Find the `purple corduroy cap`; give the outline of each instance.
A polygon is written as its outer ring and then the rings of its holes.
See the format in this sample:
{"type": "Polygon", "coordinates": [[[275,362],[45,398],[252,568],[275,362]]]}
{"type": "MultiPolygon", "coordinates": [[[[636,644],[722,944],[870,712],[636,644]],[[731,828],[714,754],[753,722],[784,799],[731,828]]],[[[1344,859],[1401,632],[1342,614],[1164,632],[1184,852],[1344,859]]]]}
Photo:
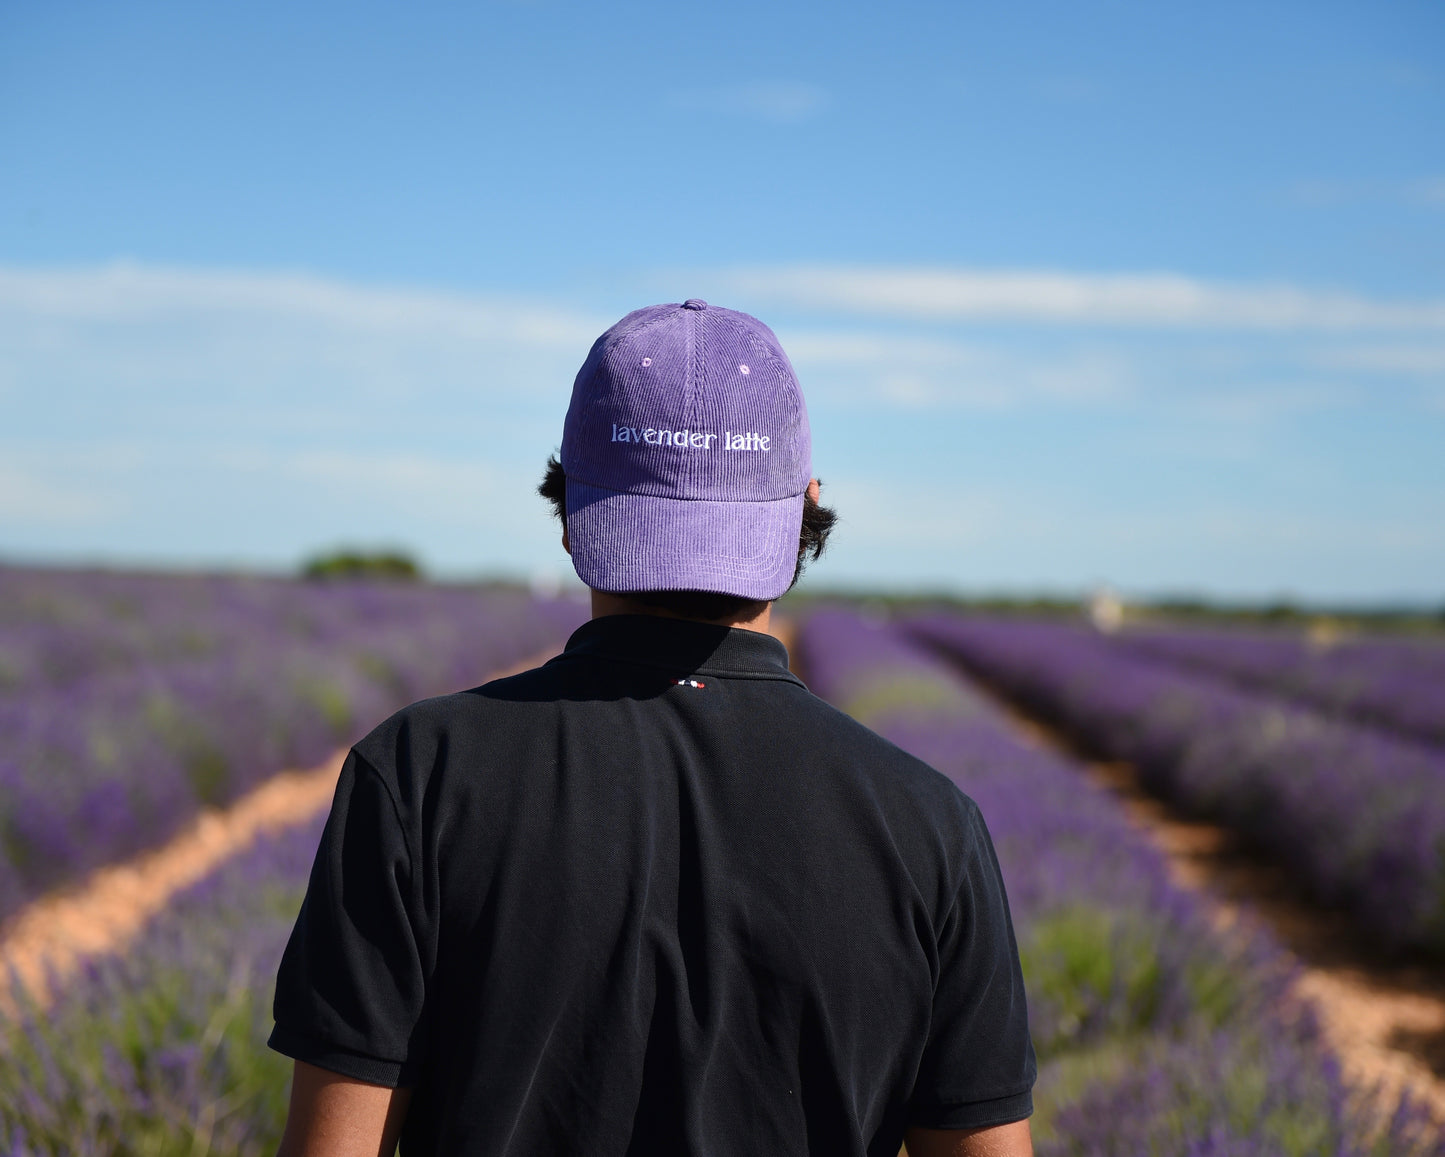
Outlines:
{"type": "Polygon", "coordinates": [[[575,570],[588,587],[609,592],[696,590],[773,600],[789,589],[795,570],[805,492],[811,476],[810,436],[804,400],[792,367],[772,330],[752,316],[695,300],[651,306],[630,313],[597,339],[576,378],[564,428],[560,459],[567,476],[567,528],[575,570]]]}

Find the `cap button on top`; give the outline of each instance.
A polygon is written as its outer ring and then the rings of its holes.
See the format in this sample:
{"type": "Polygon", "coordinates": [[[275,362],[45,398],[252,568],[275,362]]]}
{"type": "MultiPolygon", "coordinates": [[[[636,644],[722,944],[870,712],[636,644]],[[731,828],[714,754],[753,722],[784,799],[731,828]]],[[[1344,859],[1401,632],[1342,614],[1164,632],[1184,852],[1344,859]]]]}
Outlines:
{"type": "Polygon", "coordinates": [[[691,310],[702,310],[707,308],[707,304],[704,300],[698,299],[688,299],[683,304],[683,308],[691,310]]]}

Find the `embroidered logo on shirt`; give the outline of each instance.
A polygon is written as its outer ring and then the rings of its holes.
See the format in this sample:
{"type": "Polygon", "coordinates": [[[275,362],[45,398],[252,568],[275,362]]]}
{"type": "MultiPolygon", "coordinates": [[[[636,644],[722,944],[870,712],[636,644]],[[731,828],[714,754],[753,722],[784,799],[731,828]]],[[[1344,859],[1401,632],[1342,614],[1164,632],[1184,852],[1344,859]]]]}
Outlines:
{"type": "Polygon", "coordinates": [[[700,690],[705,688],[705,683],[696,679],[689,678],[685,679],[671,679],[672,685],[677,686],[685,686],[700,690]]]}

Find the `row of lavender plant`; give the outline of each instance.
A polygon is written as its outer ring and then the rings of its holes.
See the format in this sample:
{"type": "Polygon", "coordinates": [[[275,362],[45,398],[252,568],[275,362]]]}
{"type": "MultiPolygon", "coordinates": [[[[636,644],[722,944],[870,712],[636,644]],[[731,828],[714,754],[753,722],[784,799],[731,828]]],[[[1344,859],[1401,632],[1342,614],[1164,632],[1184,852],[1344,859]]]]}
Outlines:
{"type": "Polygon", "coordinates": [[[1029,997],[1031,1027],[1041,1064],[1034,1133],[1040,1154],[1329,1154],[1445,1152],[1445,1144],[1420,1112],[1404,1104],[1385,1133],[1377,1133],[1352,1106],[1309,1012],[1290,997],[1291,969],[1273,942],[1257,931],[1216,931],[1197,897],[1172,885],[1161,857],[1129,824],[1115,800],[1092,786],[1063,756],[1022,742],[1001,715],[949,666],[895,628],[864,622],[846,610],[815,613],[799,634],[802,667],[813,689],[944,773],[978,803],[991,829],[1008,889],[1029,997]]]}
{"type": "MultiPolygon", "coordinates": [[[[1090,790],[1057,758],[1019,746],[955,674],[893,633],[866,629],[854,617],[827,617],[810,624],[801,640],[814,684],[954,776],[982,804],[997,839],[1026,958],[1033,1025],[1045,1066],[1038,1092],[1040,1155],[1191,1154],[1195,1157],[1393,1154],[1440,1157],[1417,1118],[1404,1111],[1370,1147],[1343,1101],[1337,1076],[1315,1050],[1307,1016],[1283,1025],[1269,1009],[1286,1007],[1286,975],[1259,939],[1216,940],[1194,902],[1169,887],[1157,857],[1142,846],[1107,799],[1090,790]]],[[[320,822],[265,841],[177,899],[125,959],[97,962],[42,1016],[32,1010],[0,1027],[0,1156],[198,1154],[246,1157],[275,1152],[284,1118],[289,1062],[265,1048],[275,970],[300,902],[320,822]]]]}
{"type": "Polygon", "coordinates": [[[0,1157],[181,1157],[258,1157],[276,1152],[284,1124],[291,1063],[267,1048],[275,973],[303,894],[324,819],[264,839],[177,898],[125,955],[99,958],[58,988],[60,996],[49,1009],[39,1009],[17,988],[20,1008],[0,1029],[0,1157]]]}
{"type": "Polygon", "coordinates": [[[1322,645],[1295,634],[1216,630],[1168,630],[1153,628],[1125,632],[1114,637],[1119,645],[1135,652],[1205,672],[1218,673],[1246,687],[1258,688],[1309,704],[1330,714],[1343,716],[1445,747],[1445,645],[1437,641],[1396,639],[1357,639],[1322,645]]]}
{"type": "Polygon", "coordinates": [[[535,600],[522,590],[364,583],[321,584],[261,578],[68,572],[2,568],[0,577],[0,873],[0,919],[47,888],[166,839],[204,806],[224,804],[277,770],[313,765],[409,700],[478,683],[498,668],[559,642],[584,615],[571,601],[535,600]]]}
{"type": "Polygon", "coordinates": [[[1133,762],[1150,788],[1197,814],[1229,826],[1275,856],[1321,903],[1346,907],[1387,946],[1445,953],[1445,754],[1379,731],[1332,720],[1296,704],[1122,650],[1086,629],[1051,623],[936,616],[914,621],[914,632],[1070,733],[1096,752],[1133,762]]]}

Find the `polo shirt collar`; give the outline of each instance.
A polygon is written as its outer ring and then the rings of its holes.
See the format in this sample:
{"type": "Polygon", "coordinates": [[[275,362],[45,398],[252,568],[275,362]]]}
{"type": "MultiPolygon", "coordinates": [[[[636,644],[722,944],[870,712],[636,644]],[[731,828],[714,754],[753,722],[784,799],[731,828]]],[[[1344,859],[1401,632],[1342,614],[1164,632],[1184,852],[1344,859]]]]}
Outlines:
{"type": "Polygon", "coordinates": [[[594,657],[655,668],[678,674],[702,673],[722,677],[777,679],[802,684],[789,670],[786,647],[773,636],[749,630],[717,626],[695,621],[647,615],[610,615],[590,620],[573,633],[563,654],[567,657],[594,657]]]}

